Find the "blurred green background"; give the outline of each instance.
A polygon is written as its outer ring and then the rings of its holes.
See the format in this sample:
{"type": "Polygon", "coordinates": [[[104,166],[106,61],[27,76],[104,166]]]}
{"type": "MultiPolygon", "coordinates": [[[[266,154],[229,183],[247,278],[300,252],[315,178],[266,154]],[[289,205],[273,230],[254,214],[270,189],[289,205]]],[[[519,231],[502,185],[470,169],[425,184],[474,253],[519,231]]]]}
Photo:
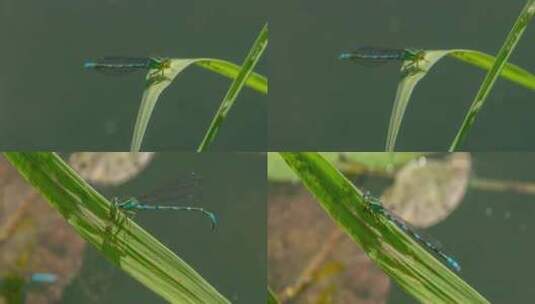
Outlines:
{"type": "MultiPolygon", "coordinates": [[[[431,2],[390,0],[325,2],[296,0],[282,5],[280,1],[270,23],[273,36],[270,66],[273,76],[269,114],[270,150],[321,151],[384,151],[387,128],[399,76],[399,64],[369,67],[336,60],[339,53],[362,46],[393,47],[411,47],[429,49],[465,48],[478,50],[494,55],[501,46],[525,2],[520,0],[508,1],[488,1],[480,0],[431,2]]],[[[420,150],[444,151],[449,147],[485,75],[483,70],[447,58],[439,63],[416,87],[402,124],[397,143],[397,150],[409,151],[420,150]]],[[[480,151],[493,150],[529,150],[535,148],[532,131],[535,93],[504,80],[498,80],[467,139],[463,149],[480,151]]],[[[535,47],[532,42],[533,28],[531,23],[511,58],[511,62],[535,73],[532,57],[535,47]]]]}
{"type": "MultiPolygon", "coordinates": [[[[135,221],[183,259],[198,272],[213,286],[233,303],[261,303],[265,300],[266,272],[266,223],[265,203],[266,199],[265,166],[265,156],[257,154],[207,153],[200,154],[184,153],[159,153],[148,167],[141,174],[122,186],[101,188],[103,193],[108,197],[118,196],[122,198],[144,194],[159,189],[169,191],[171,184],[179,179],[188,183],[192,172],[201,177],[200,195],[193,206],[202,207],[215,213],[218,220],[217,230],[211,232],[208,219],[193,213],[159,212],[138,212],[135,217],[135,221]]],[[[112,265],[91,246],[87,246],[81,271],[64,292],[62,303],[167,303],[148,289],[112,265]]],[[[162,204],[173,205],[167,198],[162,204]]],[[[183,202],[179,205],[187,205],[183,202]]]]}
{"type": "MultiPolygon", "coordinates": [[[[241,64],[267,18],[261,3],[242,1],[219,2],[209,1],[131,1],[117,0],[89,2],[56,1],[52,2],[0,0],[0,36],[4,42],[0,51],[0,56],[4,59],[0,76],[0,130],[0,140],[2,149],[121,150],[129,149],[134,125],[144,86],[144,72],[121,77],[111,77],[84,70],[82,66],[86,59],[108,56],[165,56],[181,58],[214,57],[241,64]]],[[[143,150],[194,150],[200,142],[231,82],[227,78],[193,66],[177,79],[162,95],[155,109],[142,146],[143,150]]],[[[216,150],[265,151],[267,136],[267,97],[245,87],[210,149],[216,150]]],[[[258,64],[256,71],[266,76],[267,61],[264,57],[258,64]]]]}

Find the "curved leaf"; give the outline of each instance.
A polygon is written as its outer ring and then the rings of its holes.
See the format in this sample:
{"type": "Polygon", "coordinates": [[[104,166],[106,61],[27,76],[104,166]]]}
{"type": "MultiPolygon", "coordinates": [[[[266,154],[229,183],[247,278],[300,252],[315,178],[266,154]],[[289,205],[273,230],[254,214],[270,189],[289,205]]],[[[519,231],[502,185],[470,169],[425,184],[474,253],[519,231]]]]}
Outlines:
{"type": "MultiPolygon", "coordinates": [[[[241,67],[233,63],[227,61],[216,59],[200,59],[194,63],[199,66],[208,70],[215,72],[231,79],[236,79],[240,71],[241,67]]],[[[259,92],[267,96],[268,90],[268,81],[266,77],[255,72],[252,72],[246,80],[245,85],[246,86],[259,92]]]]}
{"type": "Polygon", "coordinates": [[[37,152],[20,153],[16,152],[5,152],[5,156],[24,178],[33,185],[82,237],[90,243],[113,263],[150,289],[172,303],[231,303],[207,282],[193,269],[156,239],[115,208],[88,184],[55,153],[37,152]]]}
{"type": "MultiPolygon", "coordinates": [[[[407,107],[413,90],[416,85],[438,61],[446,56],[449,56],[464,62],[486,70],[490,69],[495,60],[495,57],[475,50],[459,49],[453,49],[449,50],[426,50],[424,58],[418,64],[420,70],[413,73],[406,73],[402,74],[402,78],[399,82],[390,119],[386,142],[386,151],[394,151],[398,134],[405,111],[407,107]]],[[[535,90],[535,75],[515,65],[507,63],[499,74],[503,78],[530,89],[535,90]]],[[[413,62],[404,62],[402,69],[403,71],[413,62]]]]}
{"type": "MultiPolygon", "coordinates": [[[[131,151],[139,151],[151,116],[157,101],[160,95],[182,71],[194,64],[198,66],[217,73],[229,78],[236,78],[239,72],[241,67],[230,62],[218,59],[206,58],[182,59],[177,58],[171,59],[171,64],[169,68],[165,69],[159,73],[154,69],[149,70],[146,77],[146,86],[142,96],[141,103],[136,120],[131,146],[131,151]]],[[[267,79],[262,75],[255,73],[251,73],[246,79],[245,85],[263,94],[267,94],[267,79]]]]}
{"type": "MultiPolygon", "coordinates": [[[[495,57],[479,51],[471,50],[453,50],[447,54],[447,55],[464,62],[468,63],[485,70],[490,70],[495,61],[495,57]]],[[[528,89],[535,90],[535,75],[513,64],[507,63],[501,72],[500,76],[512,82],[522,86],[528,89]]]]}

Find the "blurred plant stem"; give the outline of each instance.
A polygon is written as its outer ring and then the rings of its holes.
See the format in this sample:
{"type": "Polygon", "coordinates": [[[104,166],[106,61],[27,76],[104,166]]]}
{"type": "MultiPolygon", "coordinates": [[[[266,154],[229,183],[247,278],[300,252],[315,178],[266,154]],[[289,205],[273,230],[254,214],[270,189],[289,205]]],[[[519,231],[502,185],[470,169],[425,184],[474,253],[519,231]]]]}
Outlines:
{"type": "MultiPolygon", "coordinates": [[[[469,184],[470,188],[483,191],[506,192],[506,191],[525,194],[535,194],[535,182],[530,182],[510,180],[503,180],[472,176],[470,179],[469,184]]],[[[346,175],[359,176],[370,176],[388,178],[394,178],[395,174],[395,171],[388,171],[379,169],[375,170],[375,169],[370,170],[361,164],[348,162],[346,162],[337,166],[339,170],[346,175]]]]}
{"type": "Polygon", "coordinates": [[[295,284],[286,287],[279,295],[279,299],[280,303],[289,303],[301,294],[314,282],[321,267],[336,247],[336,243],[343,237],[344,233],[339,229],[333,229],[327,239],[323,244],[316,255],[312,257],[307,265],[298,277],[295,284]]]}

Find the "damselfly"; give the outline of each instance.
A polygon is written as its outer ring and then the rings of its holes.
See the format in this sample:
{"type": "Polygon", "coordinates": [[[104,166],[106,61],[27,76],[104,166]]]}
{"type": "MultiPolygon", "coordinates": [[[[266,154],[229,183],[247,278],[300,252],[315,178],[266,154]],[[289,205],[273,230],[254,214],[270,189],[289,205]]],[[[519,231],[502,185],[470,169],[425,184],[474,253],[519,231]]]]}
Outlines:
{"type": "Polygon", "coordinates": [[[144,210],[157,210],[168,211],[172,210],[177,211],[190,211],[197,212],[209,218],[211,225],[211,230],[215,230],[217,222],[215,214],[204,209],[199,207],[181,206],[170,206],[156,205],[146,204],[133,197],[123,201],[119,201],[116,197],[112,201],[115,207],[124,211],[132,215],[137,211],[144,210]]]}
{"type": "Polygon", "coordinates": [[[57,280],[57,275],[50,273],[34,273],[29,276],[11,272],[4,275],[6,276],[0,278],[0,298],[8,302],[5,303],[26,303],[26,299],[27,293],[30,289],[41,288],[45,287],[48,284],[54,284],[57,280]]]}
{"type": "Polygon", "coordinates": [[[385,208],[382,204],[378,198],[372,197],[369,193],[365,193],[364,198],[367,203],[367,208],[368,212],[381,215],[393,223],[402,230],[433,253],[439,257],[452,269],[460,273],[461,267],[457,260],[443,252],[438,246],[427,240],[420,234],[416,232],[407,224],[401,219],[385,208]]]}
{"type": "Polygon", "coordinates": [[[369,47],[362,47],[353,51],[340,54],[338,58],[341,60],[347,60],[364,64],[375,64],[393,61],[407,61],[411,62],[409,65],[409,72],[415,72],[420,70],[419,65],[420,61],[425,60],[425,53],[423,50],[413,49],[389,49],[369,47]]]}
{"type": "Polygon", "coordinates": [[[120,75],[141,70],[157,70],[151,76],[161,75],[162,77],[165,69],[171,67],[171,61],[169,58],[149,57],[104,57],[97,60],[89,60],[84,63],[84,68],[97,71],[105,74],[114,75],[120,75]]]}
{"type": "Polygon", "coordinates": [[[8,277],[1,279],[0,277],[0,285],[6,282],[7,281],[16,281],[20,280],[24,281],[26,285],[33,283],[42,284],[51,284],[56,282],[58,278],[56,274],[42,272],[44,273],[32,273],[31,275],[27,276],[23,276],[11,274],[7,276],[8,277]]]}
{"type": "Polygon", "coordinates": [[[57,281],[57,275],[52,273],[33,273],[32,275],[31,273],[30,280],[31,282],[40,283],[53,283],[57,281]]]}

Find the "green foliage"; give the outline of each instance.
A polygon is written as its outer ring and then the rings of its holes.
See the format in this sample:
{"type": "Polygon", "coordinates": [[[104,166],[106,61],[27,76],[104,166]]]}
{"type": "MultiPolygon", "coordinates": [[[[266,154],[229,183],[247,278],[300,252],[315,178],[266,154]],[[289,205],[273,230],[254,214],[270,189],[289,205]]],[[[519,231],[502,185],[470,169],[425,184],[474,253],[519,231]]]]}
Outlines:
{"type": "Polygon", "coordinates": [[[133,222],[88,184],[55,153],[37,152],[20,153],[16,152],[5,152],[5,156],[9,161],[29,183],[33,185],[81,236],[103,254],[107,259],[163,298],[172,303],[231,303],[193,269],[155,238],[133,222]]]}
{"type": "MultiPolygon", "coordinates": [[[[201,58],[185,59],[175,58],[170,60],[170,66],[161,70],[152,69],[147,73],[145,90],[144,90],[134,129],[131,145],[131,151],[140,151],[142,142],[150,119],[155,106],[161,94],[172,82],[175,78],[191,65],[195,65],[208,70],[235,80],[224,99],[222,105],[231,106],[242,87],[246,86],[263,94],[267,94],[268,90],[268,82],[267,78],[252,71],[257,61],[249,62],[246,58],[244,68],[223,60],[208,58],[201,58]]],[[[260,34],[265,36],[261,42],[257,40],[257,44],[253,45],[251,52],[260,52],[255,54],[254,58],[247,58],[258,60],[267,43],[267,24],[260,34]]],[[[228,113],[229,108],[224,108],[228,113]]]]}
{"type": "Polygon", "coordinates": [[[267,293],[268,298],[267,303],[270,304],[278,304],[279,302],[276,296],[270,288],[268,286],[268,295],[267,293]]]}
{"type": "MultiPolygon", "coordinates": [[[[456,150],[466,137],[474,122],[477,114],[481,109],[496,80],[499,76],[532,90],[535,90],[535,75],[517,66],[507,63],[507,61],[535,12],[535,0],[529,0],[521,12],[496,58],[478,51],[460,49],[442,50],[425,50],[425,59],[417,62],[419,69],[410,73],[404,73],[398,87],[391,115],[386,142],[386,151],[394,151],[396,141],[403,117],[413,90],[416,85],[436,63],[447,55],[451,57],[483,69],[489,70],[457,134],[450,147],[450,151],[456,150]]],[[[402,70],[414,62],[406,61],[402,70]]]]}
{"type": "Polygon", "coordinates": [[[523,34],[524,31],[535,13],[535,0],[528,0],[512,28],[500,50],[493,65],[487,74],[472,104],[469,109],[459,130],[450,147],[449,151],[453,151],[457,150],[464,140],[472,126],[479,111],[480,111],[494,84],[504,68],[509,58],[523,34]]]}
{"type": "MultiPolygon", "coordinates": [[[[394,151],[397,138],[403,117],[413,91],[418,82],[423,78],[438,61],[448,56],[454,58],[482,69],[489,70],[495,61],[494,57],[478,51],[461,49],[453,49],[449,50],[425,50],[425,59],[418,62],[419,70],[413,73],[404,73],[398,85],[391,116],[386,141],[386,151],[394,151]]],[[[515,65],[506,63],[497,75],[532,90],[535,90],[535,76],[527,71],[515,65]]],[[[412,62],[404,62],[404,68],[411,63],[412,62]]]]}
{"type": "Polygon", "coordinates": [[[0,300],[4,301],[9,304],[15,304],[24,303],[25,293],[25,288],[26,282],[24,278],[13,274],[8,274],[0,280],[0,300]]]}
{"type": "Polygon", "coordinates": [[[197,152],[202,152],[206,150],[208,146],[214,139],[218,131],[240,92],[263,53],[268,43],[268,25],[265,24],[244,61],[241,69],[228,90],[202,141],[198,148],[197,152]]]}
{"type": "Polygon", "coordinates": [[[422,303],[489,303],[484,298],[395,225],[383,217],[378,217],[367,211],[367,203],[364,199],[361,191],[355,187],[336,169],[323,157],[317,153],[288,153],[280,153],[287,164],[299,177],[304,184],[315,197],[320,205],[337,224],[368,254],[370,258],[404,289],[422,303]]]}

